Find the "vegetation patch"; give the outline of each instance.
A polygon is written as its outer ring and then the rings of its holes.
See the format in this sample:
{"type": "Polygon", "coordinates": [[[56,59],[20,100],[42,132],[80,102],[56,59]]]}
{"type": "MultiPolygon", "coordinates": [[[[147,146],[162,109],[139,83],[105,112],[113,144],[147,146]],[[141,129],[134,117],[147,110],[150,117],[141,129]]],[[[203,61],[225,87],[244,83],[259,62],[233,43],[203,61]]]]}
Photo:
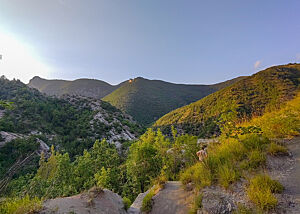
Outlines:
{"type": "Polygon", "coordinates": [[[273,156],[282,155],[288,155],[288,151],[286,147],[283,146],[273,142],[269,145],[267,152],[268,150],[268,154],[269,154],[273,156]]]}
{"type": "Polygon", "coordinates": [[[155,194],[154,190],[150,190],[148,194],[144,197],[142,204],[142,208],[141,209],[142,211],[147,213],[151,211],[152,209],[153,203],[153,199],[152,199],[155,194]]]}
{"type": "Polygon", "coordinates": [[[4,201],[0,202],[0,213],[3,214],[28,214],[35,213],[39,212],[42,208],[42,202],[40,199],[36,198],[30,198],[27,194],[25,197],[21,198],[14,198],[8,199],[4,201]]]}
{"type": "Polygon", "coordinates": [[[191,209],[189,210],[189,214],[197,214],[197,212],[201,207],[202,209],[202,202],[203,196],[202,194],[198,194],[195,198],[191,209]]]}
{"type": "Polygon", "coordinates": [[[260,209],[265,210],[269,210],[275,208],[278,202],[277,199],[273,193],[281,193],[283,190],[283,186],[277,181],[273,180],[267,175],[261,174],[263,175],[258,175],[250,179],[250,183],[247,189],[247,193],[250,200],[257,205],[260,209]]]}

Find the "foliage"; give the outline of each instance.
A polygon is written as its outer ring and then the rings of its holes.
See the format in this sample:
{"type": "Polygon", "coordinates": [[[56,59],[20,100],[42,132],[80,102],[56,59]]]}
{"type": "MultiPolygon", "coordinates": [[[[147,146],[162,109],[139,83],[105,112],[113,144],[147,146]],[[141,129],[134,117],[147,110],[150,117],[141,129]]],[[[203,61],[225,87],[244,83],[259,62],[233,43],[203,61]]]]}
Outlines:
{"type": "Polygon", "coordinates": [[[155,192],[152,190],[149,191],[149,192],[144,198],[142,202],[142,207],[141,209],[142,211],[147,213],[151,211],[153,203],[152,199],[153,197],[154,195],[155,197],[155,192]]]}
{"type": "Polygon", "coordinates": [[[40,199],[36,198],[30,198],[27,194],[26,196],[22,198],[18,198],[8,199],[0,203],[0,213],[5,214],[31,214],[36,213],[42,209],[42,202],[40,199]]]}
{"type": "Polygon", "coordinates": [[[239,80],[243,78],[243,77],[238,78],[228,81],[213,85],[190,85],[176,84],[155,80],[149,80],[139,77],[124,83],[117,89],[110,94],[103,98],[103,100],[108,102],[119,109],[131,115],[136,120],[142,124],[149,125],[162,116],[170,111],[198,100],[239,80]]]}
{"type": "Polygon", "coordinates": [[[202,201],[203,195],[201,194],[199,194],[195,197],[194,202],[191,209],[189,210],[189,214],[197,214],[198,209],[202,208],[202,201]]]}
{"type": "MultiPolygon", "coordinates": [[[[187,133],[196,135],[209,136],[215,135],[220,133],[220,128],[219,123],[221,119],[225,123],[232,122],[241,122],[250,119],[254,116],[260,116],[266,112],[278,109],[280,105],[293,98],[296,92],[299,88],[300,70],[300,64],[288,64],[290,65],[275,66],[259,72],[251,76],[241,80],[228,87],[214,93],[196,102],[173,111],[165,115],[156,122],[153,126],[162,127],[174,125],[182,129],[187,133]]],[[[274,121],[275,124],[280,121],[274,121]]],[[[285,122],[286,123],[290,124],[290,121],[285,122]]]]}
{"type": "Polygon", "coordinates": [[[283,190],[283,186],[277,181],[272,180],[269,176],[265,175],[258,175],[254,177],[253,177],[250,181],[249,187],[247,189],[247,193],[249,197],[249,199],[255,203],[259,208],[265,210],[269,210],[273,208],[277,205],[278,202],[276,198],[273,193],[281,193],[283,190]]]}
{"type": "Polygon", "coordinates": [[[288,153],[288,152],[287,148],[281,145],[277,144],[273,142],[269,145],[268,150],[268,154],[273,155],[271,156],[282,155],[287,155],[288,153]]]}
{"type": "Polygon", "coordinates": [[[185,185],[191,182],[195,185],[197,189],[199,189],[206,186],[210,186],[212,183],[213,177],[212,179],[212,174],[210,170],[205,164],[201,163],[196,163],[196,164],[188,168],[183,172],[181,173],[180,178],[181,182],[185,185]]]}
{"type": "MultiPolygon", "coordinates": [[[[39,144],[34,136],[32,136],[32,137],[20,139],[16,139],[4,145],[0,150],[0,180],[4,176],[9,168],[17,161],[21,161],[26,157],[38,149],[39,144]]],[[[37,161],[36,159],[37,155],[35,155],[35,156],[32,160],[32,164],[22,168],[22,169],[19,173],[20,175],[32,172],[35,172],[34,168],[37,166],[37,161]]]]}
{"type": "Polygon", "coordinates": [[[114,128],[120,130],[127,125],[133,134],[138,135],[144,129],[127,117],[122,112],[106,102],[101,102],[101,107],[107,118],[117,118],[121,122],[117,124],[107,125],[97,120],[92,126],[90,122],[98,111],[92,109],[89,104],[96,101],[88,98],[70,97],[65,97],[65,99],[61,99],[53,97],[47,97],[36,90],[28,87],[18,80],[9,81],[3,77],[0,80],[0,100],[5,100],[6,102],[13,102],[13,108],[6,109],[5,114],[0,120],[0,130],[14,133],[29,134],[33,131],[43,133],[47,144],[55,144],[63,152],[68,152],[72,159],[77,155],[82,153],[84,149],[90,148],[96,139],[110,138],[110,131],[114,128]]]}
{"type": "Polygon", "coordinates": [[[269,143],[268,139],[257,134],[248,134],[240,136],[239,138],[227,138],[221,139],[221,143],[208,145],[208,156],[203,162],[199,162],[192,166],[185,169],[181,174],[180,179],[184,185],[192,182],[195,186],[197,190],[205,186],[208,186],[216,182],[225,188],[227,188],[241,177],[243,173],[243,170],[252,170],[263,166],[266,161],[265,151],[269,143]]]}
{"type": "Polygon", "coordinates": [[[123,202],[125,210],[128,210],[132,203],[130,199],[126,197],[123,197],[123,202]]]}
{"type": "Polygon", "coordinates": [[[84,151],[84,155],[76,157],[75,161],[71,162],[68,153],[62,154],[54,150],[54,147],[51,148],[51,156],[46,162],[42,155],[40,162],[40,167],[35,176],[31,181],[28,193],[34,196],[49,198],[53,198],[59,196],[67,196],[81,192],[81,191],[89,189],[96,184],[101,187],[108,188],[118,193],[122,193],[122,184],[119,177],[120,171],[120,158],[115,147],[104,140],[102,141],[96,141],[90,151],[84,151]]]}
{"type": "Polygon", "coordinates": [[[248,123],[260,127],[262,131],[267,137],[272,138],[290,138],[299,134],[300,126],[300,93],[298,93],[294,99],[286,103],[280,110],[267,112],[263,116],[254,118],[248,123]]]}

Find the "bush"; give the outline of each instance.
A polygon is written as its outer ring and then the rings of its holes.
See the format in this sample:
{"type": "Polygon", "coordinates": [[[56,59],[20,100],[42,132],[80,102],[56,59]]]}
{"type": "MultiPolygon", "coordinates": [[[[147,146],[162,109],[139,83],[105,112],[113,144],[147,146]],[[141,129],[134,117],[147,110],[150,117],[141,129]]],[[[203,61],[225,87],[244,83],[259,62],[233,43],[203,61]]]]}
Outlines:
{"type": "Polygon", "coordinates": [[[36,198],[31,199],[28,195],[21,199],[19,198],[12,199],[8,199],[3,202],[1,202],[0,207],[0,213],[3,214],[31,214],[39,212],[42,208],[42,202],[40,199],[36,198]]]}
{"type": "Polygon", "coordinates": [[[123,201],[124,207],[126,211],[128,210],[132,203],[130,199],[126,197],[123,197],[123,201]]]}
{"type": "Polygon", "coordinates": [[[208,167],[207,167],[202,163],[196,163],[196,164],[188,168],[182,173],[180,174],[180,178],[181,182],[185,185],[191,182],[194,183],[196,188],[199,189],[206,186],[210,186],[212,182],[212,176],[211,172],[208,167]]]}
{"type": "Polygon", "coordinates": [[[142,206],[141,210],[144,212],[150,212],[152,208],[153,203],[152,199],[155,194],[153,190],[150,190],[148,194],[144,197],[142,204],[142,206]]]}
{"type": "Polygon", "coordinates": [[[240,176],[238,172],[234,167],[233,165],[229,163],[225,163],[225,164],[219,166],[218,169],[218,178],[219,182],[224,188],[228,188],[231,183],[238,180],[240,176]]]}
{"type": "Polygon", "coordinates": [[[266,161],[266,157],[265,153],[259,150],[253,150],[255,151],[251,151],[248,157],[248,162],[249,168],[254,169],[260,166],[261,166],[265,165],[266,161]]]}
{"type": "Polygon", "coordinates": [[[269,145],[267,152],[269,152],[267,153],[273,156],[280,155],[287,155],[288,153],[287,147],[286,149],[284,146],[282,146],[277,144],[273,142],[269,145]]]}
{"type": "Polygon", "coordinates": [[[241,136],[240,137],[241,141],[246,148],[246,149],[251,150],[263,150],[267,147],[265,146],[270,143],[270,140],[267,138],[263,136],[256,134],[249,134],[241,136]]]}
{"type": "Polygon", "coordinates": [[[278,202],[276,198],[273,193],[281,193],[283,190],[283,186],[277,181],[272,180],[268,175],[258,175],[254,177],[250,180],[250,181],[249,187],[247,189],[247,193],[250,200],[257,205],[260,209],[265,210],[269,210],[275,208],[278,202]]]}

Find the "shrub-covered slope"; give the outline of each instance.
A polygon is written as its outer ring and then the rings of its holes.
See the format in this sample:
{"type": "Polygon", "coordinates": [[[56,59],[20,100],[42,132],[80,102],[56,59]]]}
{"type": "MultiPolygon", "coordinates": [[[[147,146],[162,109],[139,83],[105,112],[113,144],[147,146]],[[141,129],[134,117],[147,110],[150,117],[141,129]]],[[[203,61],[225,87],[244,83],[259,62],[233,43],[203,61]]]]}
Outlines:
{"type": "Polygon", "coordinates": [[[91,147],[96,139],[100,139],[105,138],[111,142],[134,139],[138,135],[140,127],[137,123],[132,120],[130,116],[124,114],[119,110],[112,106],[108,103],[103,101],[90,98],[85,98],[72,96],[68,96],[63,99],[54,98],[45,96],[38,91],[28,87],[20,81],[10,81],[4,78],[0,78],[0,100],[8,101],[13,103],[12,108],[6,109],[4,114],[0,120],[0,131],[24,134],[25,135],[42,135],[49,144],[58,144],[60,149],[70,152],[71,156],[81,153],[83,149],[91,147]]]}
{"type": "Polygon", "coordinates": [[[235,78],[235,79],[212,85],[195,85],[175,84],[158,80],[150,80],[139,77],[125,83],[120,87],[107,96],[102,99],[108,102],[114,106],[131,115],[137,121],[144,124],[150,124],[163,115],[179,107],[183,106],[200,99],[239,80],[245,78],[243,77],[235,78]]]}
{"type": "Polygon", "coordinates": [[[44,93],[48,95],[52,95],[59,96],[67,94],[68,95],[76,95],[95,98],[100,99],[109,94],[120,86],[122,84],[114,86],[100,80],[90,79],[78,79],[73,81],[59,80],[49,80],[43,79],[39,77],[35,77],[29,81],[28,86],[35,88],[44,93]]]}
{"type": "Polygon", "coordinates": [[[213,134],[218,134],[219,130],[219,124],[226,121],[239,121],[239,120],[261,115],[265,112],[278,108],[281,104],[293,98],[299,88],[300,78],[300,64],[289,64],[287,65],[275,66],[259,72],[236,83],[212,94],[196,102],[173,111],[160,118],[154,125],[157,127],[167,127],[174,125],[181,129],[185,132],[205,136],[209,136],[213,134]]]}

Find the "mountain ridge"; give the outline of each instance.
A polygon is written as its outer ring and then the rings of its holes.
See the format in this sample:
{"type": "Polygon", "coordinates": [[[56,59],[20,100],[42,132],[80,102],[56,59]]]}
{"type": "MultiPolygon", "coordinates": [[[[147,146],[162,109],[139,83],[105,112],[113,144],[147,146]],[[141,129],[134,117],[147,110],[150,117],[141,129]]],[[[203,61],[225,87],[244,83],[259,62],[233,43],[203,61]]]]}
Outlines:
{"type": "Polygon", "coordinates": [[[231,117],[235,117],[239,119],[248,118],[250,114],[251,116],[260,115],[266,111],[276,108],[281,104],[293,98],[297,90],[299,90],[300,78],[300,64],[289,64],[270,67],[242,80],[235,83],[193,103],[177,109],[168,113],[155,122],[154,127],[169,127],[174,124],[184,132],[197,135],[210,136],[209,133],[211,134],[219,132],[219,126],[220,120],[226,121],[231,117]]]}

